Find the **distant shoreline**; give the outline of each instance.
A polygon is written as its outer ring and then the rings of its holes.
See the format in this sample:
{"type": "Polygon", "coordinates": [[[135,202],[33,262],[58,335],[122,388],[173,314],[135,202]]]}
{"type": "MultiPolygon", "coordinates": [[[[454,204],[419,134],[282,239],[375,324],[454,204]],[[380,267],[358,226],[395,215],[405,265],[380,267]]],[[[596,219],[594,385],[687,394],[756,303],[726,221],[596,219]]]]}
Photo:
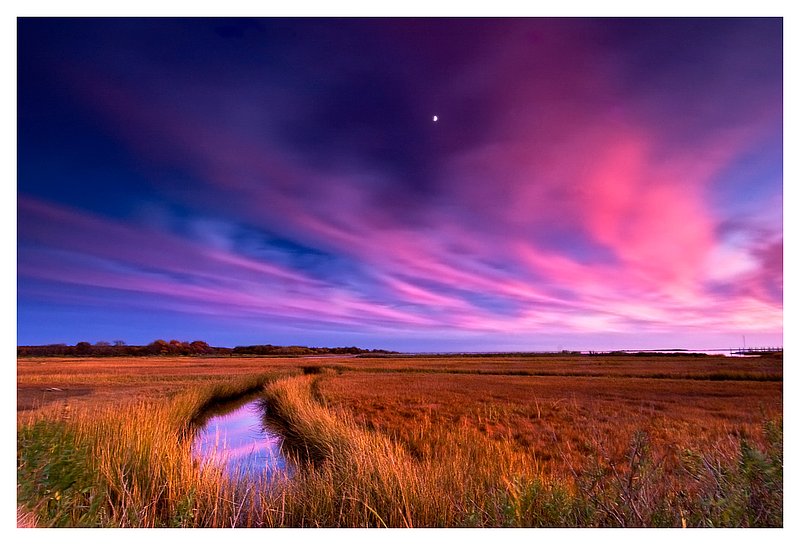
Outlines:
{"type": "Polygon", "coordinates": [[[782,354],[782,347],[719,348],[707,349],[688,349],[682,348],[660,349],[571,350],[551,351],[430,351],[398,352],[381,349],[364,349],[356,347],[322,347],[262,345],[237,346],[233,348],[211,346],[202,341],[185,342],[157,340],[147,345],[129,345],[119,342],[114,344],[81,342],[73,346],[64,344],[34,345],[22,345],[17,347],[17,356],[22,358],[29,357],[146,357],[171,356],[235,357],[240,356],[321,358],[366,356],[371,357],[449,357],[528,357],[559,356],[686,356],[698,357],[718,355],[740,357],[782,354]]]}

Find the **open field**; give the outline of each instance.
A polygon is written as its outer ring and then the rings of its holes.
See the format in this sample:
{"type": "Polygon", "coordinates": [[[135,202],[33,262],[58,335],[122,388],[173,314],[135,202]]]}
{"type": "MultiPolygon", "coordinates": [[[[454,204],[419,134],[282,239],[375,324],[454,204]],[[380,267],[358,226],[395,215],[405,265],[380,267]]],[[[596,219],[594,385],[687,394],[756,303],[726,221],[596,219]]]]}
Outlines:
{"type": "Polygon", "coordinates": [[[580,453],[590,453],[595,446],[607,449],[609,455],[622,456],[629,440],[638,429],[649,433],[653,447],[662,452],[673,446],[704,450],[728,438],[742,436],[757,437],[765,419],[779,419],[781,412],[781,382],[747,384],[731,381],[706,381],[663,379],[623,379],[612,377],[547,377],[409,374],[376,376],[371,373],[348,373],[327,378],[319,383],[319,393],[331,406],[344,408],[356,416],[356,422],[396,437],[414,448],[423,448],[424,439],[417,431],[422,423],[428,426],[469,426],[494,439],[510,441],[517,449],[534,451],[542,468],[560,473],[570,469],[564,462],[580,465],[580,453]]]}
{"type": "Polygon", "coordinates": [[[18,360],[17,373],[17,410],[28,410],[64,401],[76,406],[115,403],[137,399],[166,398],[192,387],[205,385],[229,378],[252,376],[264,372],[279,371],[296,372],[304,360],[295,358],[204,358],[182,357],[169,358],[153,357],[131,358],[24,358],[18,360]]]}
{"type": "Polygon", "coordinates": [[[594,356],[372,357],[346,358],[166,358],[18,359],[19,493],[25,512],[42,525],[177,526],[506,526],[773,526],[782,524],[782,358],[594,356]],[[282,427],[304,469],[297,477],[261,493],[194,465],[184,442],[192,421],[211,402],[262,386],[274,420],[282,427]],[[67,476],[59,483],[41,482],[43,462],[62,468],[67,476]],[[67,461],[54,452],[71,453],[67,461]]]}
{"type": "MultiPolygon", "coordinates": [[[[745,380],[782,382],[782,358],[751,358],[650,356],[640,358],[629,356],[568,356],[498,357],[454,357],[270,358],[248,357],[224,358],[182,357],[92,358],[19,358],[17,368],[18,410],[30,409],[62,399],[87,396],[88,403],[118,401],[120,395],[129,396],[169,395],[187,387],[229,377],[245,376],[266,371],[297,371],[308,366],[321,366],[343,372],[355,371],[388,374],[424,373],[517,376],[664,378],[710,380],[745,380]]],[[[753,390],[742,387],[743,392],[753,390]]]]}

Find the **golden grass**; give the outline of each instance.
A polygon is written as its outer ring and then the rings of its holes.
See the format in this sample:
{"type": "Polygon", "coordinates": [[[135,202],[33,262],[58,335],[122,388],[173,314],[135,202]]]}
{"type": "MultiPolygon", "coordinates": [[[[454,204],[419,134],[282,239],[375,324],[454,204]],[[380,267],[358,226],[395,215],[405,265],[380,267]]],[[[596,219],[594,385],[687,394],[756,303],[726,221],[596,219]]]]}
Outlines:
{"type": "Polygon", "coordinates": [[[353,414],[359,424],[382,432],[401,441],[414,451],[426,449],[424,427],[467,425],[494,440],[510,441],[518,450],[534,452],[542,470],[562,476],[582,468],[585,456],[593,453],[594,445],[602,445],[610,454],[618,455],[627,448],[627,442],[637,430],[647,430],[657,451],[688,449],[707,450],[734,437],[747,437],[760,442],[763,421],[780,418],[782,411],[782,383],[775,382],[713,381],[600,377],[543,377],[460,375],[419,373],[383,374],[353,372],[327,376],[319,382],[319,393],[330,406],[353,414]]]}
{"type": "Polygon", "coordinates": [[[262,358],[139,357],[135,358],[20,358],[17,363],[17,410],[32,410],[52,404],[66,402],[72,406],[93,406],[113,404],[134,399],[161,399],[176,395],[190,388],[206,386],[222,380],[241,378],[271,372],[297,372],[304,359],[292,358],[262,358]]]}
{"type": "Polygon", "coordinates": [[[221,468],[198,462],[191,453],[191,424],[206,406],[258,388],[282,375],[274,374],[221,382],[201,388],[190,389],[168,400],[139,400],[108,404],[55,405],[19,416],[18,461],[20,473],[26,480],[18,482],[18,488],[41,486],[22,494],[27,501],[26,509],[38,514],[40,520],[61,526],[97,525],[123,527],[182,526],[237,526],[246,514],[243,506],[247,498],[241,494],[238,484],[229,481],[221,468]],[[43,448],[46,456],[38,455],[43,448]]]}
{"type": "Polygon", "coordinates": [[[344,369],[380,372],[415,372],[450,373],[548,375],[577,376],[608,376],[633,377],[648,376],[656,378],[704,378],[724,374],[734,378],[775,378],[779,380],[782,376],[782,357],[736,358],[721,356],[706,356],[698,357],[679,355],[620,356],[616,355],[556,355],[522,356],[499,355],[490,356],[362,356],[355,360],[343,360],[331,362],[331,366],[344,369]]]}
{"type": "Polygon", "coordinates": [[[300,358],[136,358],[19,360],[18,370],[18,442],[20,524],[71,526],[348,526],[627,526],[782,525],[782,440],[779,426],[782,412],[781,361],[773,359],[671,359],[662,365],[651,358],[535,358],[375,358],[308,360],[300,358]],[[239,395],[267,382],[268,413],[284,429],[298,468],[294,477],[266,484],[257,477],[233,482],[218,468],[197,463],[190,450],[191,425],[209,404],[239,395]]]}
{"type": "Polygon", "coordinates": [[[414,456],[404,447],[383,434],[361,428],[348,414],[331,412],[314,400],[313,391],[319,377],[304,376],[286,379],[267,388],[267,398],[274,416],[286,434],[300,463],[305,462],[304,468],[289,485],[290,492],[282,516],[293,524],[333,527],[387,526],[392,527],[485,526],[503,526],[511,520],[507,511],[510,505],[509,490],[514,488],[513,482],[535,479],[533,461],[529,456],[513,451],[508,443],[491,442],[468,428],[437,429],[438,446],[431,456],[414,456]]]}

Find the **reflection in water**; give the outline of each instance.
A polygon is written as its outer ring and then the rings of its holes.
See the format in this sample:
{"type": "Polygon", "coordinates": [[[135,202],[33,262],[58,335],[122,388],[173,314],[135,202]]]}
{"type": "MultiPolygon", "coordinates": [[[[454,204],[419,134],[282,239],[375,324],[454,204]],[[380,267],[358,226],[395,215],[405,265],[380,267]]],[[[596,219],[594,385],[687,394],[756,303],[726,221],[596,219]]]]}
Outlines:
{"type": "Polygon", "coordinates": [[[256,399],[234,407],[228,412],[210,417],[194,438],[193,453],[206,463],[222,464],[230,476],[245,475],[268,478],[274,473],[290,473],[291,468],[287,465],[287,461],[280,450],[282,438],[274,432],[266,427],[264,421],[264,412],[260,401],[256,399]]]}

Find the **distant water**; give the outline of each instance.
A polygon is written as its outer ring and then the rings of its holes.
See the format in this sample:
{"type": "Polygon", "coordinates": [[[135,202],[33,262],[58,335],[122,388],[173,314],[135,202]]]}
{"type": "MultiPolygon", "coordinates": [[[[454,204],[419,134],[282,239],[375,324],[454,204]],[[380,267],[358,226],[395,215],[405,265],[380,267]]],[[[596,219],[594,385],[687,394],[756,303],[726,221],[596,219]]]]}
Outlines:
{"type": "Polygon", "coordinates": [[[469,351],[453,352],[407,352],[396,354],[400,356],[478,356],[482,355],[491,356],[521,356],[534,355],[539,356],[550,355],[555,356],[579,354],[584,355],[598,355],[618,353],[632,354],[637,353],[660,354],[693,354],[722,355],[736,357],[752,357],[748,355],[742,355],[735,352],[742,349],[723,348],[715,349],[629,349],[607,350],[579,350],[549,351],[479,351],[473,352],[469,351]]]}
{"type": "Polygon", "coordinates": [[[258,399],[231,406],[226,412],[211,417],[197,433],[193,443],[193,454],[206,463],[222,464],[231,477],[245,474],[257,477],[270,477],[276,472],[291,473],[291,468],[281,451],[282,437],[266,425],[262,402],[258,399]]]}

